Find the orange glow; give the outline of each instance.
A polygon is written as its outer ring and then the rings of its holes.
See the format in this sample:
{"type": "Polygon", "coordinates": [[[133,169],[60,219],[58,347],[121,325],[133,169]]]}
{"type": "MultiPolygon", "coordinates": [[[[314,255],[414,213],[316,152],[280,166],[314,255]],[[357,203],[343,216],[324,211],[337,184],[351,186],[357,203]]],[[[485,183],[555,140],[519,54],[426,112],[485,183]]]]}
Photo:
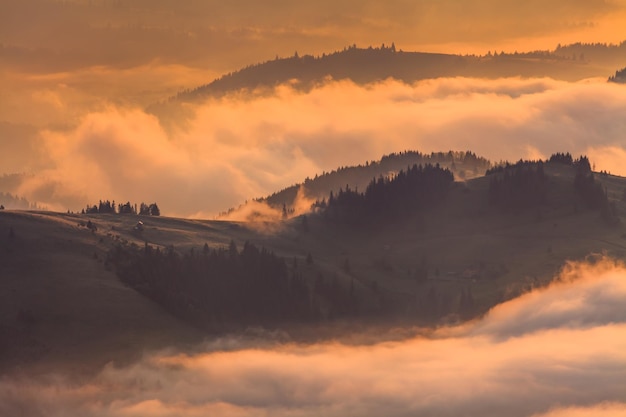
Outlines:
{"type": "Polygon", "coordinates": [[[57,210],[78,209],[88,202],[102,198],[160,200],[169,215],[212,217],[219,212],[290,185],[325,170],[378,158],[383,154],[407,149],[430,150],[468,149],[493,159],[546,156],[555,151],[598,154],[597,168],[624,175],[616,161],[624,148],[617,133],[622,131],[623,89],[601,86],[614,68],[592,87],[546,80],[483,80],[447,79],[426,81],[411,87],[390,81],[363,88],[347,83],[330,83],[303,95],[284,85],[273,94],[249,99],[238,94],[199,105],[166,106],[158,121],[148,114],[176,93],[205,84],[224,73],[281,56],[328,53],[353,44],[363,47],[395,44],[398,49],[464,54],[545,49],[573,42],[622,42],[626,25],[625,0],[528,2],[484,0],[445,0],[366,2],[353,0],[261,5],[251,0],[230,3],[194,2],[183,5],[173,0],[146,2],[0,0],[1,49],[0,88],[0,148],[0,173],[31,172],[35,178],[9,191],[57,210]],[[93,152],[97,137],[110,142],[97,157],[93,152]],[[603,109],[607,116],[590,111],[585,101],[603,109]],[[213,198],[192,202],[201,189],[213,198]],[[168,193],[151,180],[170,186],[168,193]],[[175,173],[164,182],[163,172],[175,173]],[[577,110],[567,100],[576,100],[577,110]],[[112,172],[102,167],[117,166],[112,172]],[[609,116],[611,131],[605,128],[609,116]]]}
{"type": "MultiPolygon", "coordinates": [[[[120,201],[131,198],[161,202],[166,214],[210,218],[229,207],[237,207],[246,200],[270,194],[323,171],[376,159],[386,153],[415,149],[425,152],[445,150],[471,150],[492,160],[546,157],[557,150],[589,155],[597,168],[626,176],[620,160],[623,154],[623,115],[626,110],[626,89],[597,80],[572,83],[543,79],[513,79],[488,80],[455,78],[423,81],[410,85],[391,80],[364,87],[345,81],[328,83],[307,93],[298,92],[287,86],[280,87],[274,93],[252,97],[235,95],[184,106],[186,113],[165,131],[158,118],[138,109],[109,105],[83,116],[74,128],[40,131],[38,142],[44,151],[39,159],[31,153],[13,154],[9,158],[27,158],[47,167],[40,174],[26,180],[13,192],[60,210],[79,209],[89,201],[110,198],[120,201]]],[[[240,220],[261,209],[247,206],[248,214],[234,214],[240,220]]],[[[265,212],[271,217],[281,213],[265,212]]]]}

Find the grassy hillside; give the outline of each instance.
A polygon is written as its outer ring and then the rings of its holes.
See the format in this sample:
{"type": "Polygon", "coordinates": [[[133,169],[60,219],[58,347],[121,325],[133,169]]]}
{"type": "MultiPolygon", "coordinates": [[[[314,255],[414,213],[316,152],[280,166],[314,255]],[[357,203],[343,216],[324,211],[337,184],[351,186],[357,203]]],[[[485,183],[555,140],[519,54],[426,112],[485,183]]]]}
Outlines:
{"type": "Polygon", "coordinates": [[[540,205],[518,210],[507,210],[489,203],[490,176],[452,184],[444,201],[403,220],[389,219],[374,227],[354,227],[325,217],[322,213],[271,224],[250,224],[216,221],[197,221],[160,217],[142,218],[146,224],[142,233],[132,229],[139,217],[128,215],[76,215],[40,212],[0,211],[0,365],[5,369],[19,366],[42,370],[66,361],[100,366],[110,360],[125,361],[147,350],[197,340],[208,333],[245,329],[247,323],[223,318],[204,321],[192,320],[194,327],[174,317],[181,312],[169,310],[120,282],[107,255],[118,246],[126,251],[142,251],[146,244],[161,251],[174,250],[182,259],[192,252],[202,253],[205,243],[210,248],[226,248],[232,240],[241,251],[246,241],[284,257],[289,273],[297,275],[311,288],[317,315],[306,320],[308,327],[291,317],[261,325],[286,329],[295,338],[338,337],[329,330],[345,322],[374,324],[389,323],[430,324],[468,319],[535,286],[545,285],[566,260],[583,258],[596,252],[626,260],[626,222],[625,178],[595,173],[595,178],[605,189],[621,223],[608,227],[597,210],[587,208],[573,186],[574,168],[559,163],[544,163],[546,198],[540,205]],[[322,282],[349,290],[356,301],[354,312],[338,312],[324,293],[312,291],[322,282]],[[98,228],[92,231],[86,227],[88,220],[98,228]]]}

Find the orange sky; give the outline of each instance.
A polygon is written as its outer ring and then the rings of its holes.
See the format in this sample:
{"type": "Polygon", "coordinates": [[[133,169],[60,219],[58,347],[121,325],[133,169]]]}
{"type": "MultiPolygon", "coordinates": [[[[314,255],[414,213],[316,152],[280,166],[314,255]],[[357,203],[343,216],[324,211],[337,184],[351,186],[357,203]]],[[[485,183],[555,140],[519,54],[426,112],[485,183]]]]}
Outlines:
{"type": "Polygon", "coordinates": [[[323,53],[356,43],[363,46],[394,42],[407,50],[436,50],[441,52],[486,53],[489,49],[507,50],[552,49],[559,43],[577,42],[621,42],[625,37],[623,29],[626,25],[626,2],[622,0],[554,0],[550,1],[476,0],[390,0],[385,2],[356,0],[303,2],[239,0],[235,1],[115,0],[0,0],[0,42],[7,48],[20,48],[20,57],[8,61],[23,71],[53,72],[97,65],[125,68],[155,61],[201,67],[219,72],[231,70],[250,63],[292,54],[296,50],[306,53],[323,53]]]}

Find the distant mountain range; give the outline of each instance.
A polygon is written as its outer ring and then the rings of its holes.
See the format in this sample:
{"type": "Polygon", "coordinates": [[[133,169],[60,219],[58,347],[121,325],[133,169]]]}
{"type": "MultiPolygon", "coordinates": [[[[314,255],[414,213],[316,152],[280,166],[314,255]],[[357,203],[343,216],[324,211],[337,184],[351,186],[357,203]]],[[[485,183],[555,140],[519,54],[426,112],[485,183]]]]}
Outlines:
{"type": "Polygon", "coordinates": [[[348,79],[361,85],[389,78],[410,82],[431,78],[460,76],[492,78],[509,77],[549,77],[571,81],[596,76],[606,76],[626,63],[626,40],[618,45],[576,43],[558,47],[553,50],[525,52],[490,52],[483,56],[399,51],[395,45],[363,48],[353,45],[342,50],[320,56],[305,55],[299,56],[296,52],[292,57],[280,58],[249,66],[221,77],[207,84],[181,92],[169,101],[191,101],[210,96],[219,96],[231,91],[245,89],[250,90],[272,87],[290,81],[296,88],[309,89],[328,79],[341,80],[348,79]]]}

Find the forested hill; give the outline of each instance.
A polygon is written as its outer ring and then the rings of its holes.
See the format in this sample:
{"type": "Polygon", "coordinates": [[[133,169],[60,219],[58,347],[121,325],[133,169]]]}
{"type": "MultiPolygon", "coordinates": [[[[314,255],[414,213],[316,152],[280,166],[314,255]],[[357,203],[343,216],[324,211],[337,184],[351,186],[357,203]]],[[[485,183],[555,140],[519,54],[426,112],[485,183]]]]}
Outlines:
{"type": "Polygon", "coordinates": [[[386,178],[398,172],[414,165],[438,164],[444,168],[448,168],[454,175],[456,179],[468,179],[483,175],[490,166],[490,161],[471,152],[457,152],[451,151],[426,154],[416,151],[407,151],[383,156],[380,161],[372,161],[356,166],[342,167],[330,172],[317,175],[312,179],[308,178],[302,183],[291,186],[262,199],[274,207],[280,207],[284,205],[289,208],[293,205],[301,186],[305,197],[315,200],[321,200],[328,197],[331,191],[335,192],[347,186],[354,190],[364,190],[372,180],[382,176],[386,178]]]}
{"type": "Polygon", "coordinates": [[[329,78],[337,80],[348,79],[360,84],[364,84],[391,78],[409,82],[432,78],[461,76],[494,78],[518,76],[525,77],[551,77],[559,79],[574,80],[595,76],[608,76],[617,63],[626,61],[626,41],[618,45],[594,44],[576,44],[560,46],[551,51],[515,52],[489,52],[483,56],[414,52],[408,52],[397,49],[395,45],[363,48],[352,46],[336,52],[319,56],[301,55],[296,52],[292,57],[280,58],[249,66],[221,77],[208,84],[180,93],[170,101],[190,101],[208,96],[220,96],[230,91],[268,87],[297,80],[296,88],[308,89],[329,78]]]}

